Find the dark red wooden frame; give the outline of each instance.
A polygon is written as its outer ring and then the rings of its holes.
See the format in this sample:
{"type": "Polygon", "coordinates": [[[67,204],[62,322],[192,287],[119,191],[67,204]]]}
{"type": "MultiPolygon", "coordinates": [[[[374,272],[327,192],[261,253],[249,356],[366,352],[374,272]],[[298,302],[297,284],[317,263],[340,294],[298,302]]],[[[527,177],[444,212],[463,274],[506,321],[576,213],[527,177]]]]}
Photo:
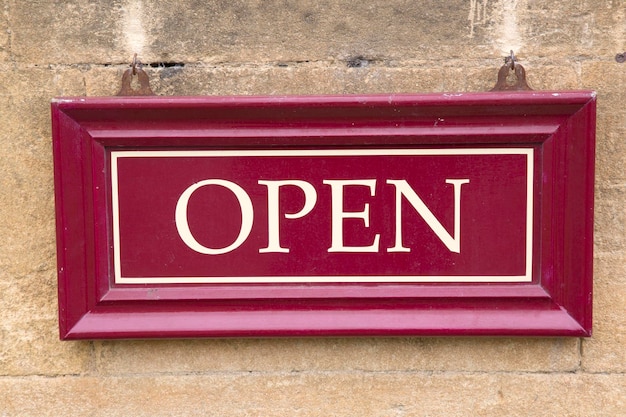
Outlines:
{"type": "Polygon", "coordinates": [[[456,94],[343,96],[63,98],[52,101],[52,115],[56,197],[60,334],[62,339],[336,335],[531,335],[586,336],[591,335],[594,159],[595,135],[595,93],[587,91],[565,92],[509,92],[456,94]],[[167,286],[159,288],[158,299],[150,285],[120,287],[111,284],[108,200],[105,174],[108,150],[117,149],[232,149],[333,146],[348,147],[374,146],[524,146],[536,148],[537,225],[535,277],[531,283],[385,284],[236,284],[167,286]]]}

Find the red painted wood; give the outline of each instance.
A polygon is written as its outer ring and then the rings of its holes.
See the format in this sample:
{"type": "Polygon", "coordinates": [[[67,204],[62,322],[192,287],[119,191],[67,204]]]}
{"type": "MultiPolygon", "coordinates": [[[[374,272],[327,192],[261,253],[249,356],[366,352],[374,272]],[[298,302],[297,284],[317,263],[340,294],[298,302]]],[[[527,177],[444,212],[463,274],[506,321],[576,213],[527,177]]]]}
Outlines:
{"type": "Polygon", "coordinates": [[[510,92],[462,94],[272,97],[201,97],[65,98],[52,101],[58,258],[60,335],[62,339],[103,338],[328,335],[546,335],[587,336],[591,335],[595,93],[583,92],[510,92]],[[535,148],[535,230],[533,279],[531,283],[374,283],[114,285],[112,280],[111,191],[107,178],[111,150],[262,149],[397,147],[477,148],[497,146],[535,148]]]}

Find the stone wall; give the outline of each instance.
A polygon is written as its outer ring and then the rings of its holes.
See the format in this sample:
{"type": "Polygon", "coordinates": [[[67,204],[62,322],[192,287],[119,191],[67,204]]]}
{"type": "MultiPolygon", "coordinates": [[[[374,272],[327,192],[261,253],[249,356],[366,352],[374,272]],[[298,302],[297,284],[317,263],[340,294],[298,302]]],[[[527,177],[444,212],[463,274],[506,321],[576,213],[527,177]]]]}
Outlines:
{"type": "Polygon", "coordinates": [[[0,345],[0,416],[149,416],[158,415],[271,416],[626,416],[626,63],[616,63],[615,55],[626,50],[626,3],[622,0],[189,0],[0,0],[0,345]],[[49,104],[52,96],[113,95],[135,51],[146,64],[154,89],[159,95],[318,94],[401,92],[482,91],[492,88],[502,57],[514,49],[535,89],[596,89],[598,94],[594,302],[594,337],[587,339],[563,338],[346,338],[59,342],[57,324],[54,212],[49,104]]]}

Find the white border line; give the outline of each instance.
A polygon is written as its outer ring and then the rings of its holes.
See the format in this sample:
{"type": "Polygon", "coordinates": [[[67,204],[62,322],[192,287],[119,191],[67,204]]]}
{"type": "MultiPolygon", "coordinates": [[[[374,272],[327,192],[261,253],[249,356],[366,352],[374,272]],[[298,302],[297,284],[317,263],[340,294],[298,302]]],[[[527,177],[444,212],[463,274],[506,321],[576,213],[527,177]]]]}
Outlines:
{"type": "Polygon", "coordinates": [[[111,176],[112,198],[114,264],[115,284],[182,284],[211,283],[215,284],[232,283],[337,283],[378,282],[382,283],[409,282],[486,282],[532,282],[533,216],[533,190],[534,149],[530,148],[463,148],[459,149],[338,149],[316,150],[228,150],[206,151],[111,151],[111,176]],[[121,276],[121,263],[119,225],[118,177],[117,162],[119,158],[145,157],[211,157],[312,156],[393,156],[456,155],[507,155],[527,155],[527,216],[526,239],[526,258],[525,275],[517,276],[256,276],[234,277],[147,277],[129,278],[121,276]]]}

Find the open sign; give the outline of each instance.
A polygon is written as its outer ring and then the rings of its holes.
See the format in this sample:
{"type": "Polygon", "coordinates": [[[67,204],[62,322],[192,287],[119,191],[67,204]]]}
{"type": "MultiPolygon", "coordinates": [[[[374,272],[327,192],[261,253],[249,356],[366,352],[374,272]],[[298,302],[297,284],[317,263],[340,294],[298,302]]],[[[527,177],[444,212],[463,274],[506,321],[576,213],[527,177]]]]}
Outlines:
{"type": "Polygon", "coordinates": [[[98,338],[324,335],[591,335],[595,97],[593,92],[526,92],[368,96],[59,98],[52,103],[57,225],[60,335],[63,339],[98,338]]]}

